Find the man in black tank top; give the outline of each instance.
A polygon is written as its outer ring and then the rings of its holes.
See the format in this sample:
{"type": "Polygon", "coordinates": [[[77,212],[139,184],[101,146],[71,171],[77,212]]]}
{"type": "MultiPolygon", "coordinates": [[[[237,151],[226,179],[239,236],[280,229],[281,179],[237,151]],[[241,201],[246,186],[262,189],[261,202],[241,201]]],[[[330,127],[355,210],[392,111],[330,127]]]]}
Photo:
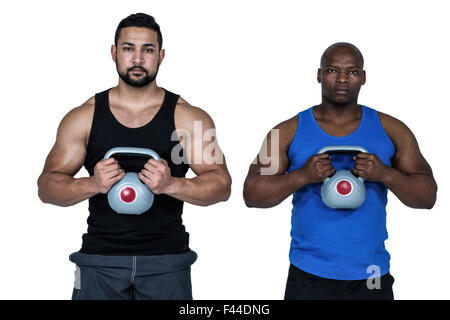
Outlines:
{"type": "Polygon", "coordinates": [[[76,264],[76,276],[72,299],[192,299],[190,267],[196,260],[196,253],[188,247],[189,238],[181,219],[184,201],[204,206],[228,200],[231,190],[231,179],[222,153],[215,137],[214,123],[206,112],[190,105],[178,95],[156,85],[156,77],[165,52],[162,48],[162,37],[159,26],[151,16],[140,13],[131,15],[120,22],[111,51],[119,76],[119,85],[99,93],[68,113],[59,126],[56,142],[48,156],[42,173],[38,180],[39,196],[43,202],[63,206],[70,206],[89,198],[88,232],[84,235],[81,250],[72,254],[69,259],[76,264]],[[155,194],[153,204],[147,211],[138,215],[117,213],[108,203],[107,192],[130,171],[138,173],[138,178],[155,194]],[[151,149],[159,155],[161,161],[150,158],[117,154],[107,159],[103,159],[107,151],[115,147],[133,147],[151,149]],[[73,178],[83,165],[89,173],[89,177],[73,178]],[[196,174],[196,178],[188,179],[184,176],[190,167],[196,174]],[[213,141],[203,141],[203,134],[207,130],[213,141]]]}

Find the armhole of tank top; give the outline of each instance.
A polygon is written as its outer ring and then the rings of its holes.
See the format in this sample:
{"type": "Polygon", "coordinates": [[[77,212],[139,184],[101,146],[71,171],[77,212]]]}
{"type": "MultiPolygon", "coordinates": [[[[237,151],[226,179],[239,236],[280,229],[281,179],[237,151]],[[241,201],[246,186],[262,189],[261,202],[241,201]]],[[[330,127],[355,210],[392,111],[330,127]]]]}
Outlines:
{"type": "MultiPolygon", "coordinates": [[[[173,131],[170,138],[171,138],[171,142],[173,143],[173,147],[177,145],[178,144],[180,144],[183,156],[182,158],[185,159],[185,148],[181,146],[181,142],[180,142],[178,134],[176,130],[177,130],[175,120],[175,114],[178,102],[181,97],[180,95],[174,94],[177,97],[175,103],[173,107],[172,121],[173,125],[173,131]],[[176,140],[173,140],[174,134],[176,138],[176,140]]],[[[190,166],[189,164],[184,162],[184,160],[183,160],[180,165],[185,167],[185,171],[183,177],[185,177],[187,171],[189,170],[190,166]]]]}
{"type": "Polygon", "coordinates": [[[293,139],[292,140],[288,149],[288,158],[289,160],[292,159],[291,156],[291,148],[299,138],[298,137],[300,134],[300,130],[302,119],[302,112],[299,112],[298,115],[298,119],[296,132],[293,139]]]}
{"type": "MultiPolygon", "coordinates": [[[[173,107],[172,122],[173,120],[173,132],[171,135],[171,141],[176,144],[180,142],[178,134],[176,131],[177,130],[175,120],[175,114],[178,102],[180,98],[180,96],[175,94],[174,95],[178,97],[177,98],[173,107]],[[173,140],[172,138],[175,133],[176,139],[177,140],[173,140]]],[[[167,89],[166,91],[166,95],[168,93],[167,89]]],[[[183,154],[184,152],[184,147],[183,149],[183,154]]]]}
{"type": "Polygon", "coordinates": [[[97,93],[94,97],[94,109],[91,126],[89,135],[88,140],[86,146],[86,152],[88,151],[92,140],[94,139],[94,125],[97,115],[98,110],[97,109],[97,93]]]}
{"type": "Polygon", "coordinates": [[[392,155],[395,155],[395,146],[394,144],[388,135],[383,126],[379,117],[378,113],[375,109],[371,109],[374,114],[375,119],[378,127],[382,134],[385,138],[388,144],[391,149],[392,155]]]}

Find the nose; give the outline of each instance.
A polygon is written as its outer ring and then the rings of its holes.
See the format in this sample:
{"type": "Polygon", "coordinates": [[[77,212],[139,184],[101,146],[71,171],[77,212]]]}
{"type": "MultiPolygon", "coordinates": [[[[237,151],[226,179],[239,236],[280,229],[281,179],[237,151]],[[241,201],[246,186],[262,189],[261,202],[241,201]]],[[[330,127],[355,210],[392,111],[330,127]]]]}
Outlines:
{"type": "Polygon", "coordinates": [[[346,83],[348,82],[348,78],[346,72],[339,72],[337,76],[337,82],[340,83],[346,83]]]}
{"type": "Polygon", "coordinates": [[[132,62],[135,64],[142,64],[143,62],[143,55],[137,50],[135,50],[132,58],[132,62]]]}

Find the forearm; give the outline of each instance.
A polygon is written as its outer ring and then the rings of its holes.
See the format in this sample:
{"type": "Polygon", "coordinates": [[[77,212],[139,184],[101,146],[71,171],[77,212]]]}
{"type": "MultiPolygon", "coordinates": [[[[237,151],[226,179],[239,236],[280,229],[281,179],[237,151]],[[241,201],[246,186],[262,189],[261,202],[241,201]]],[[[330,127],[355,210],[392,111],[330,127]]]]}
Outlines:
{"type": "Polygon", "coordinates": [[[231,178],[221,173],[214,171],[204,173],[193,178],[183,178],[173,177],[172,184],[170,185],[165,193],[179,200],[188,202],[195,205],[206,206],[222,201],[226,201],[229,197],[231,193],[231,178]]]}
{"type": "Polygon", "coordinates": [[[437,186],[433,178],[425,174],[405,174],[393,168],[389,168],[387,172],[383,177],[381,182],[390,190],[406,205],[413,208],[420,208],[431,209],[434,205],[436,200],[437,186]]]}
{"type": "Polygon", "coordinates": [[[248,207],[267,208],[275,206],[282,202],[285,199],[299,189],[307,184],[306,178],[302,169],[299,169],[286,174],[276,175],[257,175],[247,179],[244,185],[244,201],[248,207]]]}
{"type": "Polygon", "coordinates": [[[93,196],[98,193],[95,189],[95,186],[91,178],[74,178],[64,174],[53,172],[49,172],[41,175],[38,181],[38,193],[39,197],[43,202],[65,207],[70,206],[85,200],[93,196]]]}

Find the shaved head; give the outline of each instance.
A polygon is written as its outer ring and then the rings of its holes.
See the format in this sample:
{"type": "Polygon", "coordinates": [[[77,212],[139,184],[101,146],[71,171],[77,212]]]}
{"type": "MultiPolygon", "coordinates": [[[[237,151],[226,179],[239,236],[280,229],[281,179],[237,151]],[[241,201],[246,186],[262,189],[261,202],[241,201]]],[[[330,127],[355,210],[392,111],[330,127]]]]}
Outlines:
{"type": "Polygon", "coordinates": [[[321,58],[321,66],[318,70],[317,77],[318,82],[322,85],[322,103],[326,102],[335,106],[343,106],[356,103],[361,86],[365,84],[366,80],[366,74],[363,68],[364,61],[361,53],[357,47],[352,44],[344,42],[339,42],[328,47],[323,54],[321,58]]]}
{"type": "Polygon", "coordinates": [[[335,52],[339,50],[346,50],[350,52],[352,52],[357,56],[360,63],[360,67],[363,68],[364,64],[364,59],[360,51],[357,47],[350,43],[344,42],[340,42],[333,44],[326,49],[323,54],[321,58],[321,62],[320,65],[322,69],[326,64],[330,55],[335,52]]]}

